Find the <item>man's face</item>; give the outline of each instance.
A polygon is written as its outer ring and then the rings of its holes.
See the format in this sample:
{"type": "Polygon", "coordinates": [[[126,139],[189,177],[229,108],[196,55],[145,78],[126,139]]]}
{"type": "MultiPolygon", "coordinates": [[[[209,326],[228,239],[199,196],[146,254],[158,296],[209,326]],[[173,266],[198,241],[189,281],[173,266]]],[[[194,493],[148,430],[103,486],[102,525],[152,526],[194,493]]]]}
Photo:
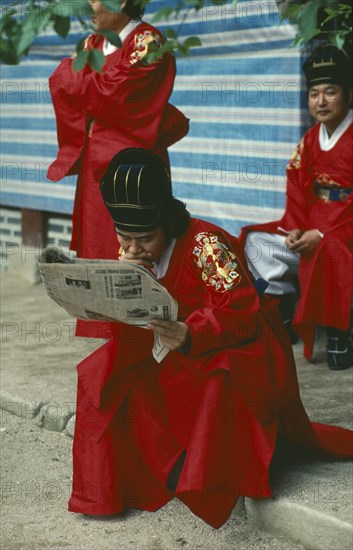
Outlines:
{"type": "Polygon", "coordinates": [[[120,245],[124,251],[125,254],[131,259],[143,259],[151,262],[159,260],[166,249],[168,245],[167,238],[163,229],[162,228],[158,228],[149,232],[142,232],[136,233],[123,231],[119,229],[116,229],[117,237],[120,245]]]}
{"type": "MultiPolygon", "coordinates": [[[[108,10],[103,6],[99,0],[87,0],[94,12],[94,16],[92,18],[92,22],[94,26],[96,31],[104,29],[109,30],[116,31],[119,27],[121,19],[121,12],[113,12],[108,10]]],[[[121,2],[120,8],[124,7],[125,3],[121,2]]]]}
{"type": "Polygon", "coordinates": [[[345,117],[348,111],[350,102],[346,97],[341,86],[334,84],[320,84],[309,89],[308,100],[309,109],[312,116],[319,122],[323,123],[331,133],[335,130],[345,117]]]}

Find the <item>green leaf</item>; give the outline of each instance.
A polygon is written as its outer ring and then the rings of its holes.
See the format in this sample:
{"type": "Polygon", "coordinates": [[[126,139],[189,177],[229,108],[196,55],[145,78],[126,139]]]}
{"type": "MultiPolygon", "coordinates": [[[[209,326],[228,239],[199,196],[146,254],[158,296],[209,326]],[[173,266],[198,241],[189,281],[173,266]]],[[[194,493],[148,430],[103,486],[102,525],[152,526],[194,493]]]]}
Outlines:
{"type": "Polygon", "coordinates": [[[15,22],[15,19],[11,16],[15,14],[16,14],[16,10],[8,10],[0,21],[0,33],[2,33],[11,22],[11,21],[15,22]]]}
{"type": "Polygon", "coordinates": [[[145,59],[148,64],[150,64],[154,62],[163,56],[166,52],[170,52],[174,49],[176,48],[176,42],[174,41],[167,41],[160,47],[159,47],[154,43],[153,42],[149,44],[148,45],[148,53],[145,59]]]}
{"type": "Polygon", "coordinates": [[[299,35],[298,34],[292,42],[290,46],[291,47],[300,47],[304,45],[305,43],[304,39],[299,35]]]}
{"type": "Polygon", "coordinates": [[[177,45],[177,49],[179,53],[183,56],[187,56],[189,52],[188,51],[186,48],[185,49],[182,43],[178,43],[177,45]]]}
{"type": "Polygon", "coordinates": [[[82,16],[86,16],[93,12],[86,0],[76,0],[72,1],[68,0],[62,0],[48,7],[48,9],[52,10],[52,13],[57,16],[63,17],[82,16]]]}
{"type": "Polygon", "coordinates": [[[20,57],[16,55],[15,49],[14,49],[12,44],[11,41],[0,38],[0,60],[4,63],[8,65],[17,65],[20,61],[20,57]]]}
{"type": "Polygon", "coordinates": [[[343,48],[344,44],[345,44],[346,34],[347,33],[334,32],[336,33],[330,33],[329,38],[330,42],[334,45],[339,49],[343,48]]]}
{"type": "Polygon", "coordinates": [[[17,56],[21,56],[30,46],[35,38],[36,34],[34,27],[32,18],[29,18],[24,21],[23,25],[19,24],[15,27],[14,27],[13,31],[9,37],[13,44],[17,56]]]}
{"type": "Polygon", "coordinates": [[[36,34],[38,34],[42,33],[52,20],[52,15],[50,10],[38,10],[37,17],[36,16],[37,21],[36,28],[36,34]]]}
{"type": "Polygon", "coordinates": [[[302,8],[302,5],[297,3],[289,3],[281,12],[281,18],[282,20],[287,19],[292,24],[297,22],[300,16],[302,8]]]}
{"type": "Polygon", "coordinates": [[[186,39],[183,44],[188,50],[192,47],[198,47],[202,46],[202,43],[199,37],[195,36],[191,36],[186,39]]]}
{"type": "Polygon", "coordinates": [[[185,56],[189,55],[190,51],[190,48],[193,47],[202,46],[201,40],[198,37],[195,36],[187,38],[184,42],[179,42],[177,45],[178,52],[185,56]]]}
{"type": "Polygon", "coordinates": [[[338,12],[337,11],[337,10],[331,7],[328,7],[323,10],[329,15],[332,16],[336,16],[338,12]]]}
{"type": "Polygon", "coordinates": [[[116,12],[117,13],[121,12],[120,2],[119,2],[116,0],[101,0],[102,5],[107,9],[112,12],[116,12]]]}
{"type": "Polygon", "coordinates": [[[73,15],[73,6],[65,0],[58,3],[52,8],[53,14],[54,16],[59,17],[69,17],[73,15]]]}
{"type": "Polygon", "coordinates": [[[301,46],[320,34],[327,35],[331,42],[341,48],[342,41],[346,41],[348,37],[352,37],[352,24],[351,20],[352,14],[352,6],[347,3],[342,3],[336,0],[308,0],[305,4],[289,3],[281,15],[282,19],[286,19],[291,23],[297,23],[300,31],[290,46],[301,46]],[[325,24],[331,21],[334,21],[334,27],[338,30],[330,31],[325,29],[325,24]],[[320,28],[318,22],[318,9],[322,9],[324,14],[327,15],[320,23],[320,28]]]}
{"type": "Polygon", "coordinates": [[[8,35],[12,32],[13,28],[18,26],[18,23],[14,17],[13,17],[9,14],[7,14],[3,20],[1,22],[1,33],[4,33],[8,35]]]}
{"type": "Polygon", "coordinates": [[[319,6],[319,2],[316,0],[311,0],[311,1],[303,5],[298,19],[298,24],[301,35],[305,41],[309,40],[318,33],[317,30],[317,17],[319,6]]]}
{"type": "Polygon", "coordinates": [[[105,29],[101,29],[98,34],[100,34],[107,38],[110,43],[119,48],[121,48],[122,44],[121,40],[117,33],[111,30],[105,29]]]}
{"type": "Polygon", "coordinates": [[[168,28],[165,32],[165,36],[169,39],[176,39],[177,37],[177,35],[174,29],[170,28],[168,28]]]}
{"type": "Polygon", "coordinates": [[[92,13],[92,9],[88,3],[87,0],[74,0],[76,1],[69,0],[69,2],[73,7],[73,15],[79,17],[81,16],[84,17],[90,16],[92,13]]]}
{"type": "Polygon", "coordinates": [[[89,54],[90,52],[86,50],[84,51],[80,51],[77,55],[73,61],[73,69],[76,73],[77,72],[83,69],[88,61],[89,54]]]}
{"type": "Polygon", "coordinates": [[[63,38],[66,38],[70,30],[70,19],[71,18],[67,17],[56,16],[55,18],[54,25],[54,29],[58,35],[59,35],[63,38]]]}
{"type": "Polygon", "coordinates": [[[97,72],[102,72],[102,69],[105,63],[105,57],[102,51],[94,48],[94,49],[90,50],[89,53],[88,62],[92,69],[97,72]]]}

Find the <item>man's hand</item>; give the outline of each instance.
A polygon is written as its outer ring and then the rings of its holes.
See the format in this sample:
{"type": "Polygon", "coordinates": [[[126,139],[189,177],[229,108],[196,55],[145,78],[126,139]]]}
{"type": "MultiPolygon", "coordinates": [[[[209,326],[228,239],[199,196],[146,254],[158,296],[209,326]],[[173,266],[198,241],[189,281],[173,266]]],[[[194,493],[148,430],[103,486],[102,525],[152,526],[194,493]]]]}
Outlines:
{"type": "Polygon", "coordinates": [[[185,323],[176,321],[168,321],[157,319],[155,319],[150,321],[146,327],[158,334],[163,345],[164,345],[170,350],[177,350],[185,347],[189,342],[190,336],[188,327],[185,323]]]}
{"type": "Polygon", "coordinates": [[[321,237],[317,229],[313,229],[307,231],[302,234],[303,235],[291,244],[287,244],[288,237],[286,240],[286,244],[289,249],[294,252],[300,253],[300,254],[313,252],[316,248],[321,239],[321,237]]]}
{"type": "Polygon", "coordinates": [[[151,257],[151,253],[147,252],[143,252],[141,255],[131,254],[127,252],[128,253],[120,253],[119,261],[122,261],[132,263],[136,265],[140,265],[150,270],[154,269],[153,268],[153,263],[149,258],[151,257]]]}
{"type": "Polygon", "coordinates": [[[303,234],[303,231],[299,229],[295,229],[290,232],[285,240],[285,246],[286,244],[287,248],[292,249],[292,246],[300,239],[303,234]]]}

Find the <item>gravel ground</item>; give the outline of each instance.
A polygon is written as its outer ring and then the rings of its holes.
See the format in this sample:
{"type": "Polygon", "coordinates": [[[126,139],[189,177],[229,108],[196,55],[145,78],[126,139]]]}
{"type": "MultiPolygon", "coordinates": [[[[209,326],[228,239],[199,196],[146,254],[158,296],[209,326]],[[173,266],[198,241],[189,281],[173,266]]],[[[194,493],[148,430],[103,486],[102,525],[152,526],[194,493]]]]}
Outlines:
{"type": "Polygon", "coordinates": [[[15,416],[2,411],[1,423],[2,523],[1,550],[45,550],[49,549],[92,550],[176,550],[181,548],[193,550],[303,550],[302,546],[260,531],[243,516],[233,515],[226,525],[216,531],[196,517],[181,503],[175,499],[162,509],[154,513],[139,511],[129,511],[122,515],[103,519],[70,513],[66,510],[70,490],[71,476],[71,439],[62,434],[36,427],[32,421],[23,421],[15,416]]]}

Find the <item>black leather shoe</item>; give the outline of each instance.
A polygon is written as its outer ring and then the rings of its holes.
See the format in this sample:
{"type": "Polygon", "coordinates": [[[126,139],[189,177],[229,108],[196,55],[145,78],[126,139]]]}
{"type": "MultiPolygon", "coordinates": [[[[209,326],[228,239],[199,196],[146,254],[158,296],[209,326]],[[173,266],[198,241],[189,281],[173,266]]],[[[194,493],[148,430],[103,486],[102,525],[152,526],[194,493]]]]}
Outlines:
{"type": "Polygon", "coordinates": [[[353,365],[353,348],[351,343],[348,338],[349,337],[342,338],[335,336],[334,337],[330,336],[327,341],[327,361],[328,367],[332,370],[343,370],[349,368],[353,365]]]}

